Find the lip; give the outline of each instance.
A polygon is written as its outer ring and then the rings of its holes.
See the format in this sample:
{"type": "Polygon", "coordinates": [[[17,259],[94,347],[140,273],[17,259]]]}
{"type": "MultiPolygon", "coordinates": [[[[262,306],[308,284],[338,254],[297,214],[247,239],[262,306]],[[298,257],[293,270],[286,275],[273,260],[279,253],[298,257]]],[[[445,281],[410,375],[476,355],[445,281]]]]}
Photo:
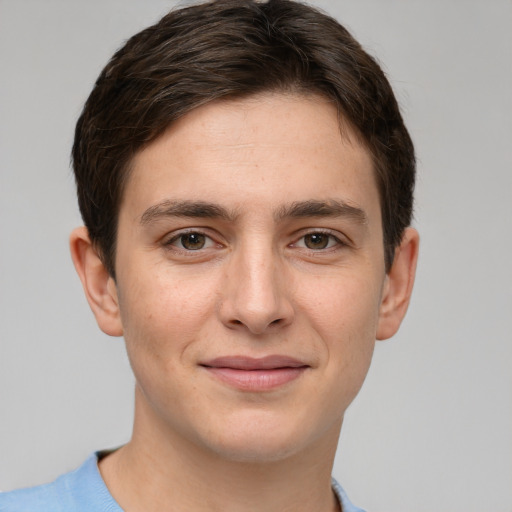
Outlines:
{"type": "Polygon", "coordinates": [[[305,362],[283,355],[271,355],[261,358],[257,358],[242,356],[233,356],[221,357],[206,361],[199,364],[211,375],[219,381],[241,390],[255,392],[273,390],[291,382],[300,377],[309,367],[305,362]]]}

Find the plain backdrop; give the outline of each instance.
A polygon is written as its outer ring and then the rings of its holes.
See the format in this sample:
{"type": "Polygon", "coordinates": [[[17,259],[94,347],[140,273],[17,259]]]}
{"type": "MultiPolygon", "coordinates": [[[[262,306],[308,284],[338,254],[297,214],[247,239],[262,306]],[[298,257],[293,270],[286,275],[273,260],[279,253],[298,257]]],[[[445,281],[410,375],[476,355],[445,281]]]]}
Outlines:
{"type": "MultiPolygon", "coordinates": [[[[347,413],[334,471],[355,503],[374,512],[481,511],[512,512],[512,2],[508,0],[339,0],[314,2],[340,20],[383,65],[394,87],[419,154],[416,224],[422,236],[421,256],[413,301],[400,333],[392,340],[378,343],[372,368],[362,391],[347,413]]],[[[121,339],[107,337],[99,331],[86,303],[68,254],[68,232],[80,223],[68,161],[75,121],[102,66],[127,37],[159,19],[175,2],[157,0],[0,0],[0,490],[46,482],[77,466],[94,450],[117,446],[129,440],[132,418],[133,382],[121,339]]]]}

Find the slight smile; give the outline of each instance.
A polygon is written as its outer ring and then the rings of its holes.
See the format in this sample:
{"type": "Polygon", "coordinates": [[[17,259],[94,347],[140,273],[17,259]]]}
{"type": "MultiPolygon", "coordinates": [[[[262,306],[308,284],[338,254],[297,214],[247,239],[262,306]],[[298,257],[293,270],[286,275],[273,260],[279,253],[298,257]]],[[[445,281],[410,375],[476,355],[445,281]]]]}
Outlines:
{"type": "Polygon", "coordinates": [[[221,357],[199,364],[213,376],[224,383],[241,390],[255,392],[272,390],[288,383],[300,377],[310,366],[299,360],[284,355],[273,355],[261,358],[255,358],[243,356],[231,356],[221,357]]]}

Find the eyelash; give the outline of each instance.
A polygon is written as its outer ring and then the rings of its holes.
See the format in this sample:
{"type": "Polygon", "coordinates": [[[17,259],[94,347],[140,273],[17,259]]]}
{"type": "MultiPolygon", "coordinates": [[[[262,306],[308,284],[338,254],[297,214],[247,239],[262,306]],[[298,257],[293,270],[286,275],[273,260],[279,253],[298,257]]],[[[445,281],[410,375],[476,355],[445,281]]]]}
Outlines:
{"type": "MultiPolygon", "coordinates": [[[[205,232],[195,229],[190,229],[192,230],[183,231],[176,234],[166,241],[164,242],[164,246],[167,248],[176,250],[186,254],[187,253],[191,255],[220,244],[216,243],[211,236],[207,235],[205,232]],[[188,235],[197,235],[204,238],[205,244],[208,246],[194,249],[183,247],[183,238],[188,235]],[[175,244],[180,241],[181,239],[181,247],[175,244]]],[[[337,249],[348,244],[335,235],[331,231],[325,230],[313,230],[303,234],[298,238],[299,239],[288,246],[304,249],[313,253],[319,253],[337,249]],[[307,246],[305,241],[308,236],[316,236],[327,237],[327,242],[326,247],[312,248],[307,246]],[[298,245],[301,243],[305,244],[302,246],[298,245]]]]}
{"type": "Polygon", "coordinates": [[[207,245],[206,249],[218,244],[214,241],[212,237],[201,231],[197,229],[191,229],[186,231],[182,231],[176,234],[169,239],[164,242],[164,246],[168,248],[173,248],[184,253],[195,253],[205,249],[205,247],[201,247],[197,249],[189,249],[175,245],[174,246],[175,242],[178,242],[188,235],[197,235],[204,238],[207,245]]]}
{"type": "Polygon", "coordinates": [[[306,233],[302,234],[298,240],[290,245],[292,247],[298,247],[298,244],[303,241],[309,236],[320,235],[324,237],[328,237],[327,243],[327,247],[317,248],[316,249],[305,246],[300,248],[304,249],[313,253],[319,253],[323,252],[332,251],[348,245],[347,243],[342,240],[331,231],[327,230],[316,229],[306,233]]]}

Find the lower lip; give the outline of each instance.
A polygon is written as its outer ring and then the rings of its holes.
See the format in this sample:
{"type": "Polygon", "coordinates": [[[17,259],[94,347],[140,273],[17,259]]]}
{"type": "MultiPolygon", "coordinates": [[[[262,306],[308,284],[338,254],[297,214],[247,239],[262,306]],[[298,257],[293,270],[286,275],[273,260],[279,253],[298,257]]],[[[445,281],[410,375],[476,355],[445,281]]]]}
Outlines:
{"type": "Polygon", "coordinates": [[[221,367],[205,367],[209,373],[221,381],[236,388],[246,391],[265,391],[275,389],[293,381],[300,377],[307,367],[289,367],[273,369],[255,370],[245,370],[221,367]]]}

